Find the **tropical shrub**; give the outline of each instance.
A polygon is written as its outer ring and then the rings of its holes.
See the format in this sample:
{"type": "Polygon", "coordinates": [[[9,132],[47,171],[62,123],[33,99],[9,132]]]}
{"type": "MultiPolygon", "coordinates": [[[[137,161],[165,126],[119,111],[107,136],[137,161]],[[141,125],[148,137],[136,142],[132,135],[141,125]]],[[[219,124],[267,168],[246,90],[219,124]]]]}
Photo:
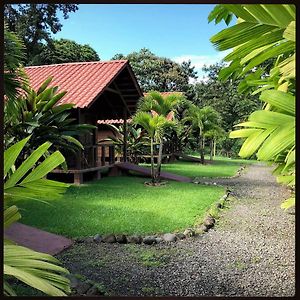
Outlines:
{"type": "MultiPolygon", "coordinates": [[[[145,144],[148,140],[143,131],[142,128],[137,128],[132,124],[127,123],[126,127],[127,133],[127,157],[130,163],[138,163],[140,154],[141,156],[144,152],[145,144]]],[[[114,136],[112,135],[105,139],[100,140],[99,143],[108,141],[113,143],[116,147],[116,152],[121,155],[123,154],[124,145],[125,137],[124,126],[117,126],[109,124],[107,126],[114,132],[114,136]]]]}
{"type": "MultiPolygon", "coordinates": [[[[141,98],[139,102],[139,111],[148,112],[155,116],[155,115],[159,116],[163,116],[166,120],[166,125],[171,124],[170,121],[173,121],[175,112],[176,110],[184,100],[186,98],[180,93],[175,93],[164,96],[160,93],[156,91],[150,91],[147,95],[141,98]]],[[[162,158],[164,138],[164,133],[162,132],[159,136],[158,140],[159,142],[159,147],[157,165],[157,177],[159,178],[161,170],[162,158]]],[[[168,126],[164,126],[165,130],[166,130],[168,126]]]]}
{"type": "Polygon", "coordinates": [[[219,124],[221,120],[219,114],[212,107],[208,106],[201,108],[193,104],[191,104],[188,110],[186,110],[185,116],[182,121],[184,124],[188,124],[191,129],[191,134],[195,135],[197,139],[198,143],[198,147],[200,155],[201,163],[204,164],[204,155],[205,141],[206,137],[212,140],[216,139],[221,134],[222,130],[219,124]]]}
{"type": "MultiPolygon", "coordinates": [[[[41,162],[41,157],[45,155],[52,143],[46,142],[33,151],[29,157],[17,168],[15,164],[18,157],[26,144],[30,140],[30,136],[7,148],[4,154],[4,204],[5,208],[4,215],[4,228],[8,227],[13,223],[19,220],[21,216],[16,205],[13,203],[18,199],[34,199],[39,201],[46,198],[50,194],[55,197],[61,196],[65,191],[68,186],[67,184],[49,180],[42,178],[59,165],[63,163],[65,159],[59,151],[55,152],[41,162]]],[[[3,257],[4,259],[4,294],[13,296],[16,295],[12,287],[8,282],[9,277],[14,277],[28,285],[52,296],[64,296],[70,292],[69,280],[63,276],[69,273],[65,268],[59,266],[59,261],[53,257],[47,254],[37,252],[22,246],[16,245],[10,240],[4,239],[3,257]]]]}
{"type": "Polygon", "coordinates": [[[173,126],[173,123],[169,121],[166,117],[160,115],[153,111],[150,113],[142,111],[138,111],[133,118],[133,122],[141,126],[147,133],[150,140],[150,144],[151,166],[151,170],[152,184],[155,185],[159,181],[158,170],[158,164],[156,170],[154,164],[154,142],[161,143],[164,133],[167,127],[173,126]]]}
{"type": "MultiPolygon", "coordinates": [[[[295,5],[280,4],[252,5],[237,5],[224,4],[216,6],[209,16],[209,21],[213,20],[217,23],[231,15],[235,15],[237,19],[237,24],[225,29],[213,36],[211,40],[218,50],[234,49],[225,57],[225,61],[230,62],[229,66],[220,71],[219,78],[224,80],[230,76],[244,78],[240,85],[240,90],[244,91],[258,87],[252,94],[260,94],[260,98],[264,103],[263,109],[255,111],[249,116],[248,121],[237,125],[244,128],[232,132],[230,136],[234,138],[244,138],[245,140],[238,154],[243,157],[248,157],[255,153],[258,160],[272,162],[277,164],[274,174],[278,175],[277,180],[294,188],[295,182],[295,48],[296,44],[295,31],[295,20],[296,14],[295,5]],[[266,68],[266,63],[269,67],[270,61],[274,63],[270,71],[266,68]]],[[[294,205],[296,199],[292,197],[282,204],[282,208],[288,208],[294,205]]]]}
{"type": "Polygon", "coordinates": [[[34,147],[48,141],[52,142],[52,147],[56,150],[71,151],[75,152],[83,148],[82,144],[75,138],[82,134],[89,133],[91,129],[96,127],[86,124],[74,124],[75,119],[70,117],[70,110],[75,106],[71,104],[56,105],[60,101],[66,93],[65,91],[58,93],[58,86],[49,87],[53,77],[48,77],[43,83],[37,91],[28,86],[23,86],[24,93],[14,100],[17,103],[14,117],[5,123],[4,129],[5,137],[5,147],[22,139],[30,134],[31,138],[23,150],[23,157],[27,157],[34,147]]]}

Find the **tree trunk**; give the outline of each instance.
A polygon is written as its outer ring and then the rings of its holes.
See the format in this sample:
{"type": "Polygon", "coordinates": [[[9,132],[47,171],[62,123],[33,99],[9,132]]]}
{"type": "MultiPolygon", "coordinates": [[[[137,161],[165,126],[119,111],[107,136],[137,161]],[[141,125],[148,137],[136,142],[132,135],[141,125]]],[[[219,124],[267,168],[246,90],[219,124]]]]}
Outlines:
{"type": "Polygon", "coordinates": [[[151,172],[152,182],[154,185],[155,181],[155,177],[154,162],[154,158],[153,143],[153,139],[151,136],[151,172]]]}
{"type": "Polygon", "coordinates": [[[214,160],[213,159],[213,139],[211,139],[210,142],[210,161],[214,160]]]}
{"type": "Polygon", "coordinates": [[[159,147],[158,159],[157,164],[157,171],[156,175],[157,179],[160,179],[161,166],[162,162],[162,156],[163,144],[163,140],[161,139],[159,147]]]}
{"type": "Polygon", "coordinates": [[[201,136],[199,142],[200,154],[201,164],[204,164],[204,156],[203,141],[201,136]]]}
{"type": "Polygon", "coordinates": [[[216,153],[216,141],[214,138],[213,143],[213,156],[215,159],[216,153]]]}

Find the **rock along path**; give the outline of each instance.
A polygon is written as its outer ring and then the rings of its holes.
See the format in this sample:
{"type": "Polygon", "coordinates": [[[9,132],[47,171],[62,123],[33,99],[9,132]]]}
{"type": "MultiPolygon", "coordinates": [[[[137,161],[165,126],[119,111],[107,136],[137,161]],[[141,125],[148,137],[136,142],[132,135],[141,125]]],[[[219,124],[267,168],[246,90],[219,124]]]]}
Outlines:
{"type": "Polygon", "coordinates": [[[293,296],[295,292],[295,215],[287,213],[280,209],[280,202],[290,194],[284,187],[277,184],[275,177],[271,175],[271,168],[260,164],[256,164],[247,167],[240,177],[229,179],[214,179],[213,182],[226,186],[235,192],[238,198],[229,202],[230,209],[224,209],[222,215],[214,229],[203,235],[169,244],[159,244],[151,246],[143,245],[97,244],[93,243],[81,244],[76,244],[69,250],[62,253],[59,257],[72,273],[78,273],[104,285],[110,295],[123,296],[261,296],[293,296]]]}

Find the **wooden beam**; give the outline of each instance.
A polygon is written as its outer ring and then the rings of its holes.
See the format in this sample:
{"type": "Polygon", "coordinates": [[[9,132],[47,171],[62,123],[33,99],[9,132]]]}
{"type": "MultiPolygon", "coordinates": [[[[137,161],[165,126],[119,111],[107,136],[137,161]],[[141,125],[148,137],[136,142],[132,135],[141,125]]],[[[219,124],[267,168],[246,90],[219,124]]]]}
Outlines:
{"type": "Polygon", "coordinates": [[[118,91],[112,88],[108,87],[104,90],[107,91],[112,92],[117,94],[120,95],[121,94],[120,91],[118,91]]]}
{"type": "Polygon", "coordinates": [[[122,94],[119,89],[115,82],[113,82],[113,84],[115,88],[120,94],[121,95],[119,95],[123,103],[129,114],[130,116],[131,114],[131,113],[123,96],[122,95],[122,94]]]}
{"type": "Polygon", "coordinates": [[[116,107],[111,104],[106,94],[104,93],[103,92],[103,96],[105,100],[105,101],[111,109],[114,114],[117,120],[119,118],[118,115],[115,110],[116,107]]]}

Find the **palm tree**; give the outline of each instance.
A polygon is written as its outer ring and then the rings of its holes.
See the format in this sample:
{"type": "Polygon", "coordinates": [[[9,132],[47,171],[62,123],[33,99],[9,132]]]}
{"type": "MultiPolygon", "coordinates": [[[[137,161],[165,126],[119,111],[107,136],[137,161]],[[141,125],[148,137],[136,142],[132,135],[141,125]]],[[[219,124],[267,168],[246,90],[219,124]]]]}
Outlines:
{"type": "MultiPolygon", "coordinates": [[[[155,113],[164,117],[169,121],[172,121],[174,118],[174,113],[181,103],[184,101],[185,97],[181,93],[177,93],[171,94],[164,96],[159,92],[155,91],[150,91],[147,95],[140,100],[139,105],[139,110],[146,112],[150,112],[155,113]]],[[[163,146],[163,138],[160,138],[158,157],[157,164],[157,177],[160,176],[162,160],[163,146]]]]}
{"type": "Polygon", "coordinates": [[[182,120],[184,124],[188,123],[192,129],[196,132],[198,139],[199,150],[201,162],[203,164],[205,163],[204,156],[205,137],[205,133],[218,126],[220,118],[219,115],[212,107],[208,106],[201,108],[193,104],[192,103],[187,111],[186,110],[185,116],[182,120]]]}
{"type": "MultiPolygon", "coordinates": [[[[15,162],[26,144],[30,138],[30,136],[8,148],[4,153],[4,204],[5,208],[4,215],[4,227],[7,228],[13,223],[19,220],[21,216],[16,205],[11,205],[17,199],[32,199],[40,201],[47,198],[50,194],[56,198],[61,196],[69,185],[62,183],[42,178],[66,160],[58,150],[41,162],[40,160],[45,154],[51,145],[48,141],[39,147],[16,169],[15,162]]],[[[4,239],[4,291],[6,295],[16,295],[13,289],[6,281],[7,277],[14,277],[28,285],[52,296],[64,296],[70,292],[69,280],[62,275],[70,273],[66,269],[58,265],[59,261],[52,256],[34,251],[24,247],[16,245],[11,241],[4,239]]]]}
{"type": "Polygon", "coordinates": [[[209,139],[210,143],[210,160],[212,161],[216,154],[216,145],[218,140],[220,140],[225,137],[225,130],[217,124],[203,134],[205,135],[205,137],[209,139]]]}
{"type": "Polygon", "coordinates": [[[156,141],[160,141],[162,139],[163,133],[165,129],[169,124],[168,120],[164,117],[160,115],[156,114],[147,113],[147,112],[140,111],[136,113],[136,114],[133,118],[133,122],[143,127],[147,133],[150,139],[151,163],[151,171],[152,183],[154,186],[158,179],[158,176],[156,171],[155,173],[154,162],[154,149],[153,149],[155,140],[156,141]]]}
{"type": "MultiPolygon", "coordinates": [[[[229,137],[236,138],[246,138],[238,155],[248,157],[255,153],[259,160],[274,162],[279,165],[273,173],[278,175],[278,180],[294,187],[295,183],[295,55],[296,37],[295,32],[296,10],[295,5],[279,4],[274,5],[270,4],[226,5],[216,5],[209,17],[209,22],[215,19],[216,23],[234,14],[238,19],[237,24],[221,31],[210,39],[219,50],[234,49],[224,59],[231,63],[219,73],[219,78],[224,79],[233,76],[244,77],[244,83],[251,87],[259,86],[252,94],[260,94],[260,99],[265,103],[263,109],[254,112],[249,116],[248,121],[237,125],[244,128],[232,132],[229,137]],[[272,69],[267,72],[263,67],[266,62],[270,60],[274,62],[272,69]],[[259,78],[253,81],[254,76],[259,78]]],[[[294,205],[296,199],[292,197],[282,204],[283,209],[294,205]]]]}
{"type": "MultiPolygon", "coordinates": [[[[143,152],[145,142],[147,139],[144,134],[143,128],[135,128],[132,124],[127,124],[127,149],[129,161],[133,163],[138,163],[138,155],[142,154],[143,152]]],[[[123,152],[125,138],[124,137],[125,133],[124,131],[124,127],[122,126],[117,127],[117,126],[110,124],[106,125],[116,134],[113,136],[109,136],[108,138],[98,141],[98,143],[110,141],[108,142],[112,142],[116,146],[116,150],[121,156],[123,152]]]]}

